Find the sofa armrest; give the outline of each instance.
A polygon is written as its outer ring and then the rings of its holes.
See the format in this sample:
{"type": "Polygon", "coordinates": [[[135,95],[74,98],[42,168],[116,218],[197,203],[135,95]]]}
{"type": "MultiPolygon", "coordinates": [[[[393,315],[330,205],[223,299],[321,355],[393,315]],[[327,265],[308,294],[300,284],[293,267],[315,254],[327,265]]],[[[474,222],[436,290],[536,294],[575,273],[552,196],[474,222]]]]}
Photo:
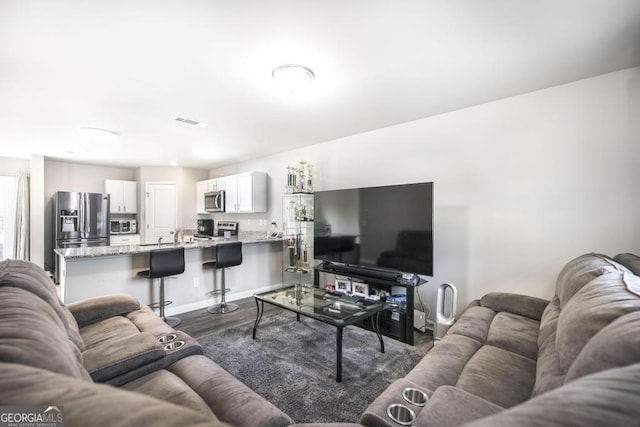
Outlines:
{"type": "Polygon", "coordinates": [[[545,309],[550,301],[530,296],[510,293],[500,293],[496,292],[487,294],[480,299],[481,306],[486,307],[498,312],[502,311],[520,315],[536,320],[540,320],[545,309]]]}
{"type": "Polygon", "coordinates": [[[73,303],[68,304],[67,307],[73,315],[81,328],[85,326],[111,317],[123,315],[139,309],[140,305],[136,298],[129,295],[114,295],[90,298],[73,303]]]}
{"type": "Polygon", "coordinates": [[[495,414],[504,410],[502,407],[456,387],[452,386],[442,386],[437,388],[427,402],[425,406],[418,416],[414,424],[427,426],[448,427],[458,426],[470,421],[495,414]]]}
{"type": "Polygon", "coordinates": [[[142,332],[138,334],[110,340],[100,345],[95,346],[87,351],[83,352],[84,364],[85,367],[95,382],[105,382],[111,379],[149,364],[165,357],[166,353],[163,347],[153,335],[147,332],[142,332]]]}

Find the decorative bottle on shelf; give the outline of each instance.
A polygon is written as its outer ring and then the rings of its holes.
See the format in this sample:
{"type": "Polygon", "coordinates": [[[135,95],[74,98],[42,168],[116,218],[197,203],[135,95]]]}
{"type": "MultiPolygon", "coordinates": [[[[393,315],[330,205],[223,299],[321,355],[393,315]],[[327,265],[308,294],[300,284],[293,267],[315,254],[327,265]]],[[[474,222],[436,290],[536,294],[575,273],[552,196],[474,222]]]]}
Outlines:
{"type": "Polygon", "coordinates": [[[309,193],[313,193],[312,166],[311,164],[307,164],[307,179],[306,192],[309,193]]]}
{"type": "Polygon", "coordinates": [[[302,161],[300,161],[300,166],[297,171],[298,174],[297,179],[296,192],[300,193],[305,192],[306,185],[305,172],[305,166],[306,162],[302,161]]]}
{"type": "Polygon", "coordinates": [[[295,170],[293,167],[289,166],[287,168],[287,178],[286,193],[289,194],[294,193],[296,190],[297,175],[295,170]]]}

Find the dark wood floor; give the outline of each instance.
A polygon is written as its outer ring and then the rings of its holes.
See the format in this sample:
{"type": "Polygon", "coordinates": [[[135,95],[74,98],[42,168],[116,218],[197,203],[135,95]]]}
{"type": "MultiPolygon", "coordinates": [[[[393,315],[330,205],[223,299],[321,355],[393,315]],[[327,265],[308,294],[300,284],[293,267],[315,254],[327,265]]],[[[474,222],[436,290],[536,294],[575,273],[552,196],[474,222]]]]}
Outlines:
{"type": "MultiPolygon", "coordinates": [[[[176,328],[185,332],[197,340],[218,330],[225,329],[231,326],[255,320],[257,311],[255,301],[253,297],[232,301],[239,306],[239,309],[233,312],[224,314],[210,314],[204,309],[197,310],[190,312],[182,313],[177,316],[182,319],[182,323],[176,328]]],[[[414,341],[415,345],[426,349],[430,348],[433,342],[433,336],[429,333],[423,333],[414,329],[414,341]]],[[[280,311],[281,309],[269,304],[265,304],[263,316],[269,316],[269,313],[280,311]]],[[[385,341],[392,338],[385,337],[385,341]]]]}

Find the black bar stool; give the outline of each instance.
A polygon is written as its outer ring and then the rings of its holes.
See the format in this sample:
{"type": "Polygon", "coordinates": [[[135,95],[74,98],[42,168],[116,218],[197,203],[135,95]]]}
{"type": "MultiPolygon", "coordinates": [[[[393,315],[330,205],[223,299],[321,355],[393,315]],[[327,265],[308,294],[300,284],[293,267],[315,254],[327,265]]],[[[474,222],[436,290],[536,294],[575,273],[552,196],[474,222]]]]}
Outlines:
{"type": "Polygon", "coordinates": [[[181,319],[176,317],[165,317],[164,312],[164,307],[172,303],[172,301],[165,301],[164,294],[164,281],[165,277],[181,274],[185,271],[184,247],[175,248],[167,248],[152,250],[149,257],[149,263],[150,269],[138,272],[139,276],[152,279],[160,278],[160,301],[158,304],[160,312],[160,316],[169,326],[174,327],[181,323],[181,319]]]}
{"type": "Polygon", "coordinates": [[[217,260],[203,263],[203,268],[221,269],[221,286],[219,290],[212,291],[211,294],[221,293],[221,302],[208,308],[207,311],[214,314],[231,312],[238,309],[238,305],[231,303],[227,303],[225,299],[225,293],[231,289],[226,288],[225,279],[225,268],[240,265],[242,262],[242,242],[230,242],[215,245],[216,259],[217,260]]]}

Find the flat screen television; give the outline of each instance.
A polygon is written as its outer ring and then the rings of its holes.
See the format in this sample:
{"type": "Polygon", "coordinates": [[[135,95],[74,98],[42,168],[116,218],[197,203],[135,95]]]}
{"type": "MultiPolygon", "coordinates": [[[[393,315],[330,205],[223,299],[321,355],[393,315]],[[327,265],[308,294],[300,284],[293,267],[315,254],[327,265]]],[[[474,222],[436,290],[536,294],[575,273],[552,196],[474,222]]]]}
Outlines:
{"type": "Polygon", "coordinates": [[[323,191],[314,192],[314,257],[320,260],[346,265],[433,276],[433,182],[323,191]]]}

